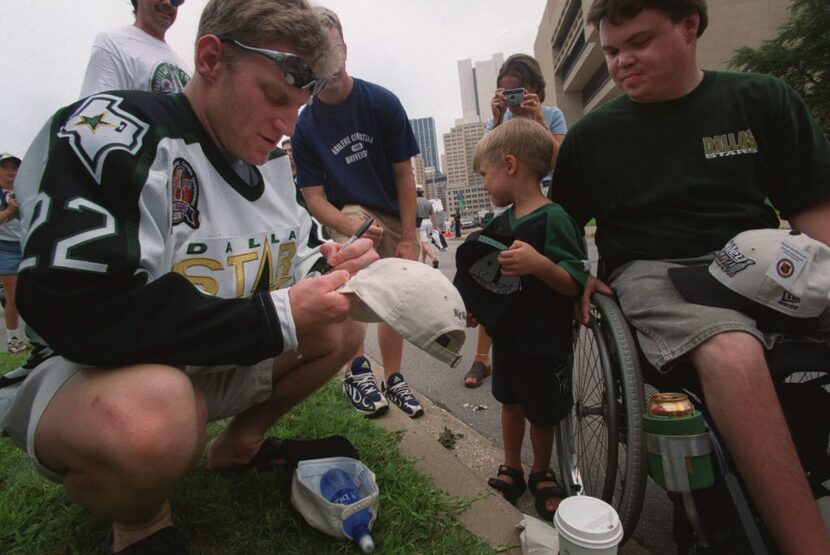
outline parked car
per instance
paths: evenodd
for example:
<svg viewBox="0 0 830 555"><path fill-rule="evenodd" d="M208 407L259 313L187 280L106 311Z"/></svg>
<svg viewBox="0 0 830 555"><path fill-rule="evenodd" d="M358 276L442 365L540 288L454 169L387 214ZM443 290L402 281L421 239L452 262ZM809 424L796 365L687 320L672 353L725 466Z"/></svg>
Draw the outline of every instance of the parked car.
<svg viewBox="0 0 830 555"><path fill-rule="evenodd" d="M472 219L462 219L461 221L461 225L463 229L465 229L470 228L474 226L474 223Z"/></svg>

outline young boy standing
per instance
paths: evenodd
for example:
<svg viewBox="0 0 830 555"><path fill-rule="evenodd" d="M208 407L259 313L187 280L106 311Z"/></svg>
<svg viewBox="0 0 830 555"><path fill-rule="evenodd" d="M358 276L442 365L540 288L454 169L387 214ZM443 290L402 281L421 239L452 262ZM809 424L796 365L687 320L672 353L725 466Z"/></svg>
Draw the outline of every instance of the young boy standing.
<svg viewBox="0 0 830 555"><path fill-rule="evenodd" d="M580 294L588 277L581 234L575 223L562 208L545 197L540 190L539 182L550 170L553 137L544 127L528 119L517 118L504 123L486 135L477 145L474 156L474 167L484 178L484 186L497 206L513 206L492 220L481 234L510 238L506 249L497 255L501 276L520 280L521 284L507 299L503 310L496 319L485 320L476 315L492 309L467 287L459 286L474 324L485 323L493 339L493 395L502 405L502 429L505 457L496 477L487 482L513 504L528 486L536 498L536 511L545 519L552 520L560 498L565 496L550 465L555 427L572 407L571 372L573 299ZM521 451L526 419L530 424L533 461L527 485L522 471ZM459 262L460 273L466 264Z"/></svg>

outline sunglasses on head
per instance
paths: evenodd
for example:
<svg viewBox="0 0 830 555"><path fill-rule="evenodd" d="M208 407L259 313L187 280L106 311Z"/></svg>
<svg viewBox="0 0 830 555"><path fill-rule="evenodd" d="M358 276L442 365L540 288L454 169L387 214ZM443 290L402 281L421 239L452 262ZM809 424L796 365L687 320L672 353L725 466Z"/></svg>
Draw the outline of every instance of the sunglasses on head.
<svg viewBox="0 0 830 555"><path fill-rule="evenodd" d="M294 54L254 47L246 45L229 36L219 36L220 41L232 44L244 50L261 55L270 59L276 64L288 84L297 88L310 91L312 97L318 95L326 85L326 79L316 76L311 68L298 56Z"/></svg>

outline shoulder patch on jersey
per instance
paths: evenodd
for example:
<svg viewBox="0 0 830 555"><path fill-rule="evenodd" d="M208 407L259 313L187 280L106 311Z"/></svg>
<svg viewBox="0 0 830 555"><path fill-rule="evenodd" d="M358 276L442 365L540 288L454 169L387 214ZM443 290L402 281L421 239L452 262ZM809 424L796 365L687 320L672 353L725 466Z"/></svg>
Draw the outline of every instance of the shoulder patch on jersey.
<svg viewBox="0 0 830 555"><path fill-rule="evenodd" d="M172 222L174 226L184 222L193 229L199 228L199 212L197 208L199 193L199 184L192 166L182 158L176 158L173 163L171 179L173 200Z"/></svg>
<svg viewBox="0 0 830 555"><path fill-rule="evenodd" d="M134 155L141 147L143 138L149 128L148 124L119 108L123 99L111 95L103 94L88 98L65 123L58 132L59 137L68 139L71 146L98 184L100 185L104 162L108 154L115 150L124 150Z"/></svg>

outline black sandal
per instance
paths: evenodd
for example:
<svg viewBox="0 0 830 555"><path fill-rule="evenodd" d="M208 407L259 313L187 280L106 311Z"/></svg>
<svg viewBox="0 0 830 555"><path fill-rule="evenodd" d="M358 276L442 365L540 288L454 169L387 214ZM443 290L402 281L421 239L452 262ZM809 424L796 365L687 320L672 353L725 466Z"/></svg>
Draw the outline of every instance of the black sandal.
<svg viewBox="0 0 830 555"><path fill-rule="evenodd" d="M543 482L553 482L558 483L556 475L552 469L530 473L528 479L528 487L535 497L535 509L538 515L547 521L552 521L556 511L548 511L545 505L546 501L552 498L559 498L563 499L567 496L565 490L559 485L555 486L539 487L539 484Z"/></svg>
<svg viewBox="0 0 830 555"><path fill-rule="evenodd" d="M474 361L465 376L464 381L465 388L476 388L482 385L485 378L491 374L491 365L478 361ZM466 379L473 378L473 381L469 382Z"/></svg>
<svg viewBox="0 0 830 555"><path fill-rule="evenodd" d="M507 466L502 464L498 468L497 475L502 475L507 476L513 480L513 483L509 483L496 477L488 479L488 485L501 493L506 500L514 506L518 498L525 490L527 486L522 471Z"/></svg>

